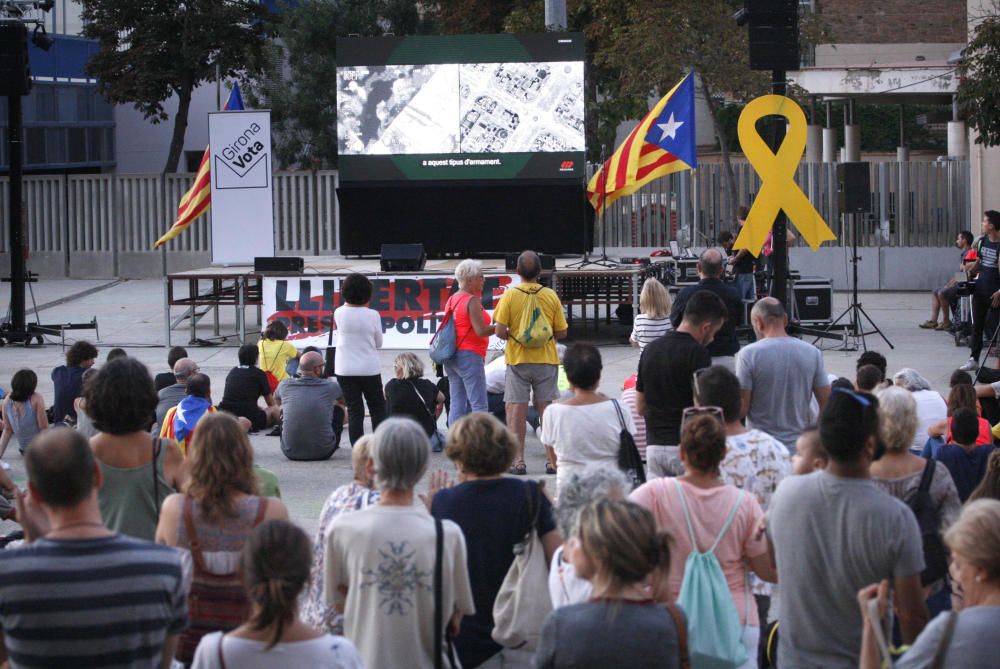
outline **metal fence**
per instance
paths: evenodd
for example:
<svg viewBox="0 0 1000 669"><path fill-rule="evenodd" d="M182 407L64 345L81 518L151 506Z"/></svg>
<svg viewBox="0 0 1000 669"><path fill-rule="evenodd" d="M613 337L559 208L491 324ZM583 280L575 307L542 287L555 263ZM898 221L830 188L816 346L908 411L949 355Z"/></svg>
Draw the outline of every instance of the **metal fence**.
<svg viewBox="0 0 1000 669"><path fill-rule="evenodd" d="M866 246L942 247L951 245L959 231L971 227L970 168L968 161L942 161L938 162L881 162L869 164L871 212L863 217L859 245ZM601 244L603 234L609 247L640 247L663 246L674 240L688 246L703 246L715 242L720 231L736 229L736 217L730 203L728 183L721 164L702 165L696 172L685 171L662 178L610 205L597 231L596 243ZM800 165L795 181L840 238L844 239L838 201L836 163L810 163ZM749 204L760 187L760 179L748 163L734 163L735 198L738 204ZM838 241L826 243L835 247Z"/></svg>
<svg viewBox="0 0 1000 669"><path fill-rule="evenodd" d="M25 220L32 270L48 276L100 277L115 276L157 276L165 271L208 264L211 247L210 213L166 245L166 254L152 249L154 241L172 225L178 202L195 175L97 175L30 176L24 179ZM859 242L867 246L949 247L958 231L970 227L969 162L885 162L870 164L872 213L865 216ZM675 239L689 246L703 246L736 223L721 165L704 165L696 173L684 172L665 177L610 206L594 241L616 247L660 247ZM275 252L286 255L324 255L337 253L338 223L336 171L280 172L274 175ZM803 164L797 172L797 183L843 240L838 208L836 166L831 164ZM750 203L761 182L746 162L734 165L737 203ZM0 177L0 250L7 251L9 179Z"/></svg>

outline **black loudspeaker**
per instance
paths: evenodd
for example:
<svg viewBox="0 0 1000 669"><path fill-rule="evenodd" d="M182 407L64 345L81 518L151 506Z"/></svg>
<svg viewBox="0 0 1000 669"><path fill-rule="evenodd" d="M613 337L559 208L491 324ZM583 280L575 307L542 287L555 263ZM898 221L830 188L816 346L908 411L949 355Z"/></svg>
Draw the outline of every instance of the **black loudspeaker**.
<svg viewBox="0 0 1000 669"><path fill-rule="evenodd" d="M541 263L541 269L544 271L551 271L555 269L555 256L547 254L539 254L539 258ZM505 269L508 271L516 271L517 267L517 261L520 254L518 253L512 253L510 254L505 254Z"/></svg>
<svg viewBox="0 0 1000 669"><path fill-rule="evenodd" d="M838 183L840 212L849 214L866 213L871 212L871 194L869 166L869 162L845 162L838 165Z"/></svg>
<svg viewBox="0 0 1000 669"><path fill-rule="evenodd" d="M798 10L799 0L746 0L745 7L748 13L748 31L750 68L754 70L766 70L797 71L800 66L800 57L798 19Z"/></svg>
<svg viewBox="0 0 1000 669"><path fill-rule="evenodd" d="M427 257L423 244L383 244L381 248L380 267L382 272L415 271L422 271L425 266Z"/></svg>
<svg viewBox="0 0 1000 669"><path fill-rule="evenodd" d="M25 25L18 23L6 23L0 22L0 96L25 96L29 94L31 86L30 71L27 44L27 29Z"/></svg>
<svg viewBox="0 0 1000 669"><path fill-rule="evenodd" d="M254 269L255 273L264 274L303 274L304 262L302 257L255 257L254 262Z"/></svg>
<svg viewBox="0 0 1000 669"><path fill-rule="evenodd" d="M832 283L829 278L812 276L805 276L794 280L794 295L796 310L797 322L801 324L828 324L832 319Z"/></svg>

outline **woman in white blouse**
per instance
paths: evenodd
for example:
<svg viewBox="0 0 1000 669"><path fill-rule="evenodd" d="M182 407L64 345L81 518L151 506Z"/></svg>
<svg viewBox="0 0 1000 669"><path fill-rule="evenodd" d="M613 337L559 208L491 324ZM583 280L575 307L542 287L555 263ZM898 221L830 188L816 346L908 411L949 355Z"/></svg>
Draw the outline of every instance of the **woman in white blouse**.
<svg viewBox="0 0 1000 669"><path fill-rule="evenodd" d="M354 272L344 279L341 289L341 295L344 303L334 311L334 324L337 334L337 344L334 370L347 405L349 438L352 446L364 433L365 402L368 406L373 432L385 416L385 400L378 353L383 341L382 323L378 312L368 307L372 293L372 283L363 275Z"/></svg>
<svg viewBox="0 0 1000 669"><path fill-rule="evenodd" d="M548 451L550 460L556 467L557 497L559 488L575 473L592 463L617 467L621 429L634 433L635 427L630 411L619 403L597 391L602 369L602 360L597 348L588 344L576 344L568 348L563 358L563 365L573 393L571 398L551 405L546 411L542 427L541 441Z"/></svg>

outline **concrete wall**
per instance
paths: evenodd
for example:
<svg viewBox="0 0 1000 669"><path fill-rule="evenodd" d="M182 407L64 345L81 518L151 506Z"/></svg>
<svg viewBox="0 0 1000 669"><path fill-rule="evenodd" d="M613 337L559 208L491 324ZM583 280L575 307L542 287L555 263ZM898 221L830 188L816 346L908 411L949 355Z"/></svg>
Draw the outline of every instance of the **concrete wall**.
<svg viewBox="0 0 1000 669"><path fill-rule="evenodd" d="M875 65L885 65L918 62L918 57L927 62L946 62L952 53L965 47L965 42L956 42L942 43L881 43L865 44L843 43L817 45L815 51L815 67L851 67Z"/></svg>

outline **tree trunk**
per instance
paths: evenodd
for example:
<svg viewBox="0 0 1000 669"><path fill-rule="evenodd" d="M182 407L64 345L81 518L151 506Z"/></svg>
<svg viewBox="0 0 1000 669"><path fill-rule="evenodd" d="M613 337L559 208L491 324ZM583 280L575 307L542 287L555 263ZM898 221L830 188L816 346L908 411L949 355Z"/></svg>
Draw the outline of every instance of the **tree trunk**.
<svg viewBox="0 0 1000 669"><path fill-rule="evenodd" d="M184 77L178 95L178 104L168 157L164 170L165 173L172 173L176 172L183 149L193 88L189 77Z"/></svg>
<svg viewBox="0 0 1000 669"><path fill-rule="evenodd" d="M706 82L702 78L702 86L715 133L719 142L722 157L727 197L724 203L729 205L723 213L722 219L735 224L735 216L738 205L738 196L734 171L733 170L728 142L718 117L718 107L712 96L711 91Z"/></svg>

